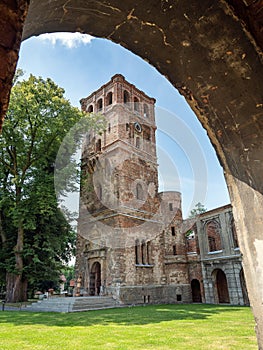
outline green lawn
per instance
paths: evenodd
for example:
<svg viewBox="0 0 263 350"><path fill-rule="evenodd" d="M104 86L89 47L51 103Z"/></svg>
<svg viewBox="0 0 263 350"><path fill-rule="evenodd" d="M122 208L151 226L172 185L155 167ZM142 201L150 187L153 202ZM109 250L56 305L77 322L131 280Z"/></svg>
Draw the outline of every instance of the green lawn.
<svg viewBox="0 0 263 350"><path fill-rule="evenodd" d="M19 311L8 311L0 312L0 350L24 349L41 349L45 350L52 349L62 350L66 349L103 350L113 349L122 350L131 349L136 350L143 349L174 349L178 350L235 349L242 350L257 349L253 317L250 309L246 307L241 307L202 305L159 305L152 306L112 309L65 314L55 313L34 313Z"/></svg>

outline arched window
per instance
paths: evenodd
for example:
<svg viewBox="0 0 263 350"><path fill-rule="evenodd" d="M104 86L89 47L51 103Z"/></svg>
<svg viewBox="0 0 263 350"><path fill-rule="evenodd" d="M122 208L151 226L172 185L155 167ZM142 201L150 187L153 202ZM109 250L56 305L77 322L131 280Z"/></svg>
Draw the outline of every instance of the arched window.
<svg viewBox="0 0 263 350"><path fill-rule="evenodd" d="M144 108L143 106L144 112L144 117L149 117L149 109L147 104L144 104Z"/></svg>
<svg viewBox="0 0 263 350"><path fill-rule="evenodd" d="M209 251L211 252L221 250L222 248L221 244L220 229L219 223L215 220L210 220L212 221L207 222L206 227L206 232L208 239Z"/></svg>
<svg viewBox="0 0 263 350"><path fill-rule="evenodd" d="M141 184L139 183L137 183L136 188L136 198L140 200L143 200L143 189Z"/></svg>
<svg viewBox="0 0 263 350"><path fill-rule="evenodd" d="M134 110L138 112L139 112L139 99L136 97L134 97Z"/></svg>
<svg viewBox="0 0 263 350"><path fill-rule="evenodd" d="M90 113L94 112L93 111L93 105L89 105L88 109L87 107L87 112Z"/></svg>
<svg viewBox="0 0 263 350"><path fill-rule="evenodd" d="M109 92L106 97L106 106L111 105L113 101L113 96L112 92Z"/></svg>
<svg viewBox="0 0 263 350"><path fill-rule="evenodd" d="M129 94L125 89L123 95L123 100L125 104L129 102L130 102L130 98Z"/></svg>
<svg viewBox="0 0 263 350"><path fill-rule="evenodd" d="M97 102L97 107L98 111L101 111L103 107L103 102L101 97Z"/></svg>
<svg viewBox="0 0 263 350"><path fill-rule="evenodd" d="M96 152L101 152L101 139L98 139L97 143L96 144Z"/></svg>

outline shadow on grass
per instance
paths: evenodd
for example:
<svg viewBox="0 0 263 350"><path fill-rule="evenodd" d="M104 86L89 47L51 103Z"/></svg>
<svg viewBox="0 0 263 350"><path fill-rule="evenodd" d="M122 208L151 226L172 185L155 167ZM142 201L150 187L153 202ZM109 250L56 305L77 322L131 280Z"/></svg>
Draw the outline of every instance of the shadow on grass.
<svg viewBox="0 0 263 350"><path fill-rule="evenodd" d="M10 323L16 326L35 324L50 326L56 326L60 327L102 325L116 324L121 325L141 325L176 320L203 320L211 317L217 314L221 314L226 312L231 313L237 313L244 311L244 307L223 306L219 305L186 304L182 305L153 305L133 307L111 309L71 313L39 312L8 311L0 312L0 328L2 323Z"/></svg>

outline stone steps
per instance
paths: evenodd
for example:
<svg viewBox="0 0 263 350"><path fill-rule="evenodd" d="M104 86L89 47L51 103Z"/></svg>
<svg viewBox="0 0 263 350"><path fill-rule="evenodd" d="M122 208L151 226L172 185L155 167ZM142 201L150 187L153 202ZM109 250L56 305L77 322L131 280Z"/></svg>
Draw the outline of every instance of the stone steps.
<svg viewBox="0 0 263 350"><path fill-rule="evenodd" d="M26 311L43 312L73 312L93 310L111 308L118 307L119 305L113 298L104 296L100 297L101 296L95 297L89 296L91 297L53 297L39 301L25 308Z"/></svg>

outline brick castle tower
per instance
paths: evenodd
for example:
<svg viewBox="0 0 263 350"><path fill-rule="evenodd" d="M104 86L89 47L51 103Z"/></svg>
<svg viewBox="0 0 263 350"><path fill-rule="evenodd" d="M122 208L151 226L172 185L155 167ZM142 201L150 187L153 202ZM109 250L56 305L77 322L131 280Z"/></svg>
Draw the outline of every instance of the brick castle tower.
<svg viewBox="0 0 263 350"><path fill-rule="evenodd" d="M111 295L121 303L134 304L153 302L190 302L191 294L186 257L186 243L182 233L181 194L174 191L158 193L158 169L155 136L156 129L155 120L154 100L125 80L122 75L116 74L111 80L89 96L80 100L83 111L104 114L107 126L101 135L91 131L86 137L82 152L82 177L78 231L76 269L76 273L81 281L81 295Z"/></svg>

